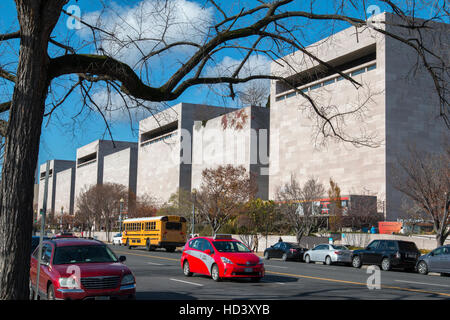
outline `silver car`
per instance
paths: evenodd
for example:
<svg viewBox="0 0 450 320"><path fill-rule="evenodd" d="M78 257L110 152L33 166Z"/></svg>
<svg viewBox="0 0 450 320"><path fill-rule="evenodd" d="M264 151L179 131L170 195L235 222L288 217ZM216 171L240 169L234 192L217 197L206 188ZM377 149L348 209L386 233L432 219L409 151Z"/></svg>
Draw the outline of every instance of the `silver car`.
<svg viewBox="0 0 450 320"><path fill-rule="evenodd" d="M446 245L437 248L427 254L421 256L418 260L416 268L419 273L425 275L430 272L434 272L444 274L442 275L450 274L450 245Z"/></svg>
<svg viewBox="0 0 450 320"><path fill-rule="evenodd" d="M347 247L339 245L321 244L308 251L304 253L304 260L306 263L315 262L322 262L328 265L338 262L345 263L351 263L352 251L347 248Z"/></svg>

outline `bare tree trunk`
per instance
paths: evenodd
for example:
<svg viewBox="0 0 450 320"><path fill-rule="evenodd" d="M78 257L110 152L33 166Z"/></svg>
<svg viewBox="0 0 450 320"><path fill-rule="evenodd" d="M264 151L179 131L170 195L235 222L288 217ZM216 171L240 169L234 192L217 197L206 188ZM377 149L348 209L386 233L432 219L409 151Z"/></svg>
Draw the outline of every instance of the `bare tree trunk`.
<svg viewBox="0 0 450 320"><path fill-rule="evenodd" d="M59 12L54 18L55 13L61 10L63 1L24 1L16 0L19 21L21 28L21 36L20 51L17 77L11 105L9 124L6 137L5 154L0 189L0 299L29 299L29 277L31 241L33 214L33 199L34 175L36 167L42 123L48 86L47 73L48 60L47 47L49 36L59 16Z"/></svg>

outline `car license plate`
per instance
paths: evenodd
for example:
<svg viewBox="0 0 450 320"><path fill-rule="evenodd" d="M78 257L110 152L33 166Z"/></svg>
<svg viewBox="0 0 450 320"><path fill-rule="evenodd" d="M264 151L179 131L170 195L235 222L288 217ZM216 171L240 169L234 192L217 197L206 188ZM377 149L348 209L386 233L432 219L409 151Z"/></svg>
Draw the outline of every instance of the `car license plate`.
<svg viewBox="0 0 450 320"><path fill-rule="evenodd" d="M96 295L95 300L110 300L110 296L97 296Z"/></svg>
<svg viewBox="0 0 450 320"><path fill-rule="evenodd" d="M251 268L246 268L245 267L244 272L251 272L254 270Z"/></svg>

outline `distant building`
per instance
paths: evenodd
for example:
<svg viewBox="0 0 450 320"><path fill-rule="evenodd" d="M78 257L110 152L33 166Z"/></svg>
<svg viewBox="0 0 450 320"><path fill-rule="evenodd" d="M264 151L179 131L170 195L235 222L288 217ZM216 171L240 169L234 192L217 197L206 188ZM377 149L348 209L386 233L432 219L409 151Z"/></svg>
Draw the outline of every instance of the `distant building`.
<svg viewBox="0 0 450 320"><path fill-rule="evenodd" d="M171 195L181 188L187 191L191 191L192 147L192 132L195 121L206 121L232 111L235 109L196 104L180 103L139 122L139 145L138 160L137 197L147 194L156 198L161 202L167 201Z"/></svg>
<svg viewBox="0 0 450 320"><path fill-rule="evenodd" d="M213 169L221 165L244 166L248 173L252 173L255 179L258 189L256 196L263 199L268 199L269 171L269 156L268 152L269 142L269 122L270 112L268 108L258 107L246 107L206 121L196 121L194 126L193 135L193 143L192 188L199 189L202 181L202 171L205 169Z"/></svg>
<svg viewBox="0 0 450 320"><path fill-rule="evenodd" d="M73 197L70 191L65 188L62 190L63 186L68 184L70 186L73 182L74 176L69 176L61 175L62 172L71 171L75 166L75 161L57 160L50 160L49 163L48 180L47 199L46 203L47 213L51 214L60 213L61 206L59 206L61 202L70 203ZM45 181L47 164L43 163L40 167L39 174L38 208L38 212L43 208L45 185ZM69 211L70 205L67 205L66 210ZM66 177L69 180L65 180Z"/></svg>
<svg viewBox="0 0 450 320"><path fill-rule="evenodd" d="M291 173L295 173L300 182L304 182L311 176L316 176L327 188L330 177L336 181L344 194L373 194L383 204L387 220L396 220L402 213L400 206L403 195L394 189L389 180L392 175L392 165L397 163L397 158L407 154L407 145L414 145L421 150L437 151L442 141L448 138L448 131L442 120L438 119L439 102L432 78L425 68L417 62L417 53L407 45L370 28L357 29L351 27L309 46L306 50L365 86L359 88L329 68L322 66L299 50L272 63L271 70L273 75L286 77L300 90L313 98L318 108L331 112L337 105L343 113L359 106L365 109L363 117L346 117L346 122L339 123L343 132L354 138L364 131L382 143L377 148L357 147L342 141L328 140L326 147L315 146L318 122L309 101L281 81L271 81L270 164L269 198L274 199L277 188L290 179ZM436 24L429 22L434 27L428 31L421 28L422 36L432 50L441 53L449 50L450 26L446 24ZM411 38L417 37L417 30L395 27L398 18L388 12L373 17L375 21L382 21L376 27ZM430 58L430 63L436 63Z"/></svg>
<svg viewBox="0 0 450 320"><path fill-rule="evenodd" d="M78 197L82 192L87 191L92 185L101 184L105 182L112 182L124 184L127 188L134 188L136 177L136 156L137 144L132 142L97 140L93 142L77 149L75 188L75 211L76 209L76 202Z"/></svg>

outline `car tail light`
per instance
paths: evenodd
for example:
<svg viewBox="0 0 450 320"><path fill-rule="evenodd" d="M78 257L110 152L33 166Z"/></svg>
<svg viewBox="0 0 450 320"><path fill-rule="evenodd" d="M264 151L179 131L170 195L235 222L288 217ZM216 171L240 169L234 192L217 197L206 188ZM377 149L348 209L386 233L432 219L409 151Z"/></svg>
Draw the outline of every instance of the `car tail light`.
<svg viewBox="0 0 450 320"><path fill-rule="evenodd" d="M296 251L296 249L292 249L291 247L290 251L291 253L295 253Z"/></svg>
<svg viewBox="0 0 450 320"><path fill-rule="evenodd" d="M396 252L395 256L398 260L399 258L400 260L401 256L400 252Z"/></svg>
<svg viewBox="0 0 450 320"><path fill-rule="evenodd" d="M339 251L338 251L333 252L337 255L342 255L343 253Z"/></svg>

